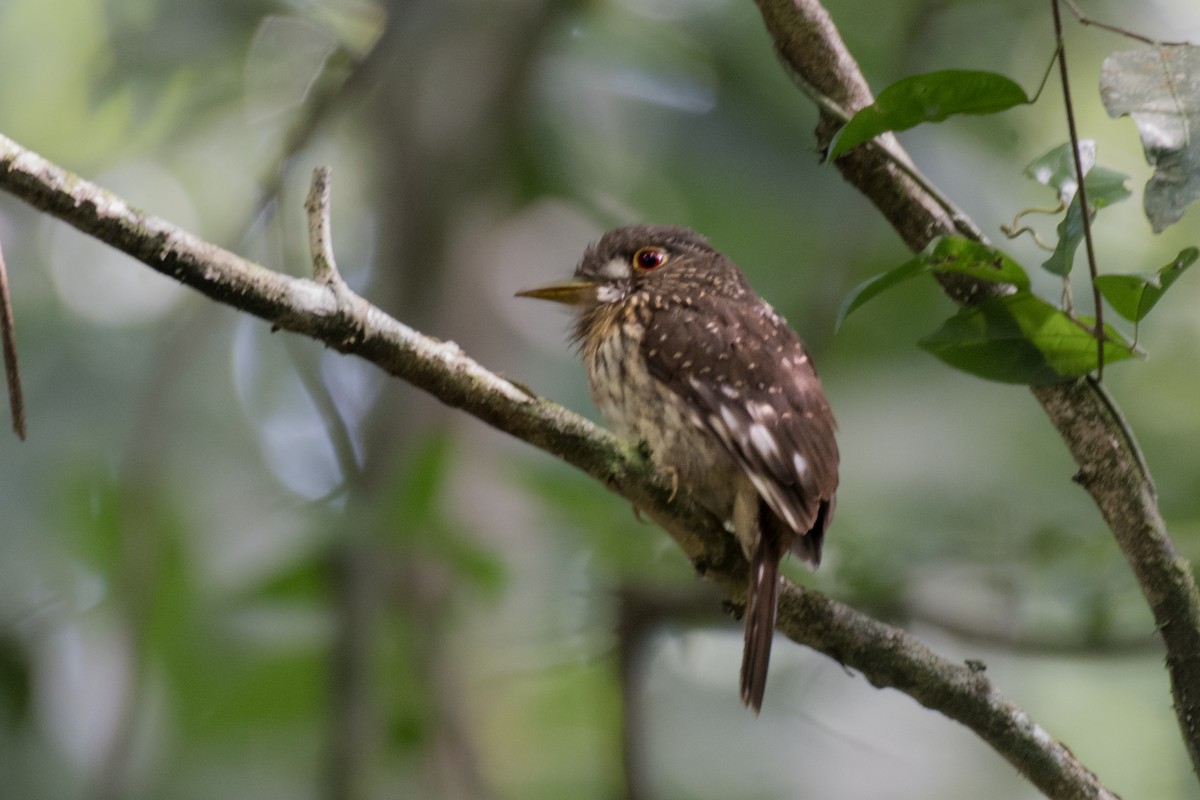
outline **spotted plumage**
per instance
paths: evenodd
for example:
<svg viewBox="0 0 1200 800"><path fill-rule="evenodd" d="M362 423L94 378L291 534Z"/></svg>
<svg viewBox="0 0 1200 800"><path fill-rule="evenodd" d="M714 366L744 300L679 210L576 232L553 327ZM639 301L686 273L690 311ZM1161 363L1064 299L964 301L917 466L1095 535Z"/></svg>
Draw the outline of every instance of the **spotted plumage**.
<svg viewBox="0 0 1200 800"><path fill-rule="evenodd" d="M839 466L834 420L807 351L783 319L753 292L739 269L697 234L684 228L638 225L612 230L585 251L573 281L521 294L574 304L580 313L574 335L584 359L592 395L606 422L619 434L648 443L654 461L715 515L730 521L751 565L742 674L742 699L756 711L761 707L774 625L780 559L790 549L814 567L819 563L825 530L832 518Z"/></svg>

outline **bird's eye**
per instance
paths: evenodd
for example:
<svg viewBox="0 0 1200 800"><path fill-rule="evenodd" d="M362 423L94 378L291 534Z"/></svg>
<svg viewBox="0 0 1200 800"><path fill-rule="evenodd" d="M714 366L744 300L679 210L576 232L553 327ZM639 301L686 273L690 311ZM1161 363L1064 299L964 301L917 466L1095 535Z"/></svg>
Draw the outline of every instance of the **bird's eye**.
<svg viewBox="0 0 1200 800"><path fill-rule="evenodd" d="M645 247L640 249L634 254L633 261L634 265L640 270L647 271L652 270L666 263L668 258L667 253L663 248L657 247Z"/></svg>

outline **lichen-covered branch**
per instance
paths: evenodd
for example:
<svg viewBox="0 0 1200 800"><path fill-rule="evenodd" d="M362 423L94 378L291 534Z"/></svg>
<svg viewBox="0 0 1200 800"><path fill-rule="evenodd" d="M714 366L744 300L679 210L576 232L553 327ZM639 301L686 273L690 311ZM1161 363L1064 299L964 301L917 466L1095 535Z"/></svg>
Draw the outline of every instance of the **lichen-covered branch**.
<svg viewBox="0 0 1200 800"><path fill-rule="evenodd" d="M1117 406L1101 385L1089 380L1032 389L1080 467L1076 479L1093 497L1130 565L1151 608L1168 651L1167 661L1176 712L1195 770L1200 774L1200 597L1191 567L1176 551L1159 512L1154 487L1138 447ZM782 59L804 83L828 95L836 104L853 112L873 101L862 74L826 11L817 0L755 0ZM845 178L873 202L915 252L937 235L968 232L973 226L962 225L960 212L949 213L897 168L892 159L900 148L890 136L885 145L893 155L886 155L880 146L860 147L835 163ZM837 129L837 122L823 115L816 134L823 146ZM973 289L959 285L946 287L955 300L971 302Z"/></svg>
<svg viewBox="0 0 1200 800"><path fill-rule="evenodd" d="M347 290L335 292L330 286L277 273L211 244L159 218L130 207L124 200L0 136L0 188L218 301L264 319L273 326L308 336L344 353L357 355L440 399L583 470L635 504L662 526L704 575L722 586L733 603L743 602L747 583L745 558L721 522L683 495L674 498L670 481L659 475L637 445L620 440L579 416L483 368L453 343L435 340L409 328ZM973 729L1049 796L1074 799L1115 797L1061 745L997 692L981 671L940 657L910 635L818 593L788 584L781 598L779 626L788 637L828 655L863 674L874 686L903 690L919 702Z"/></svg>

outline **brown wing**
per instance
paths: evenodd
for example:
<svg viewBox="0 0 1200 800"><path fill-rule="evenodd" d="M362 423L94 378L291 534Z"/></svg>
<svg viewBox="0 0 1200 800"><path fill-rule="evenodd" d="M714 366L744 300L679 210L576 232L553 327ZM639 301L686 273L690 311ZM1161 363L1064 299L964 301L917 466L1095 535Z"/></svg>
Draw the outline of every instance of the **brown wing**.
<svg viewBox="0 0 1200 800"><path fill-rule="evenodd" d="M660 309L650 318L642 348L651 374L681 396L693 411L692 421L716 437L746 472L770 508L797 534L814 533L807 542L797 541L801 554L819 560L820 536L830 520L838 479L838 452L834 436L835 423L814 368L798 337L767 304L755 298L750 302L720 298L724 302Z"/></svg>

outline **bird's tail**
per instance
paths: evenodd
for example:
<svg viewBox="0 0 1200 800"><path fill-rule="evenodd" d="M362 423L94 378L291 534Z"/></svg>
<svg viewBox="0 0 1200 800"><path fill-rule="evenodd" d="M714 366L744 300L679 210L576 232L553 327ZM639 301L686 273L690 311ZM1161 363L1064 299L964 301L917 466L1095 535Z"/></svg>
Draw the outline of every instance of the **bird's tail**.
<svg viewBox="0 0 1200 800"><path fill-rule="evenodd" d="M741 674L741 701L757 714L761 709L767 677L774 632L779 584L779 565L782 554L779 538L766 519L755 545L751 557L747 604L744 617L745 621L744 646Z"/></svg>

